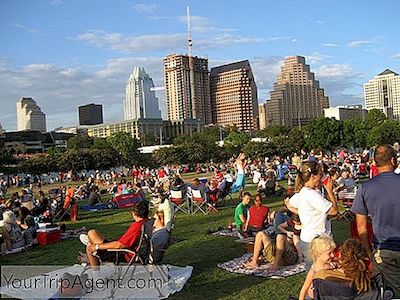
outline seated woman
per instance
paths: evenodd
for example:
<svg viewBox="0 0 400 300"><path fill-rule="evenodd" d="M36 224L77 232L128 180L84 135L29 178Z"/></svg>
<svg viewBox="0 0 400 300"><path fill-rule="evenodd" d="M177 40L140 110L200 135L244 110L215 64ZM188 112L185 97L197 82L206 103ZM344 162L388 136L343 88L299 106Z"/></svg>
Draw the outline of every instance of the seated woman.
<svg viewBox="0 0 400 300"><path fill-rule="evenodd" d="M261 254L263 255L266 261L272 263L271 271L277 271L280 266L293 265L298 261L298 255L294 247L287 238L285 234L279 234L275 236L268 235L271 233L264 230L257 233L254 244L254 251L252 259L243 266L248 269L253 269L258 267L259 261Z"/></svg>
<svg viewBox="0 0 400 300"><path fill-rule="evenodd" d="M3 227L2 236L4 240L4 243L1 248L2 251L8 250L9 251L25 246L25 240L22 231L21 227L16 223L17 219L15 215L12 211L5 211L3 214L3 220L4 224Z"/></svg>
<svg viewBox="0 0 400 300"><path fill-rule="evenodd" d="M170 239L170 232L165 225L164 218L164 212L159 210L155 213L154 218L155 220L153 226L153 234L151 239L153 247L153 254L152 252L153 263L157 263L161 261L168 246Z"/></svg>
<svg viewBox="0 0 400 300"><path fill-rule="evenodd" d="M261 195L257 194L254 199L254 205L253 205L249 208L246 222L245 231L250 233L255 236L258 232L264 229L265 224L269 223L268 222L269 207L263 205Z"/></svg>
<svg viewBox="0 0 400 300"><path fill-rule="evenodd" d="M80 239L83 244L86 245L86 255L82 255L77 258L81 261L87 261L92 266L98 266L101 261L109 261L114 262L116 258L115 253L107 251L109 249L128 249L135 250L139 243L142 225L148 220L149 207L147 201L139 201L133 205L131 213L134 221L122 237L115 241L107 241L100 231L96 230L89 230L88 235L82 234L80 235ZM128 263L131 259L132 255L127 253L127 254L118 256L119 259L126 260Z"/></svg>
<svg viewBox="0 0 400 300"><path fill-rule="evenodd" d="M345 283L359 293L367 292L371 290L371 272L369 268L369 258L365 249L359 240L353 239L349 239L344 242L344 244L340 247L338 260L339 264L339 268L328 270L321 270L315 274L314 279L323 279Z"/></svg>

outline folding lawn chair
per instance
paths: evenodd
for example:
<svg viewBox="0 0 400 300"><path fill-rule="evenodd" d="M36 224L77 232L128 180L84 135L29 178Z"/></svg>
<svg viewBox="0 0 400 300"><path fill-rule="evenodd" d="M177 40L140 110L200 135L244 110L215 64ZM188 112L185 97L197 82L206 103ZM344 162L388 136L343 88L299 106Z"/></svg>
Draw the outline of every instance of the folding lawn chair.
<svg viewBox="0 0 400 300"><path fill-rule="evenodd" d="M168 282L168 275L159 264L161 262L163 255L157 259L157 261L154 260L154 256L156 249L153 248L152 240L154 219L150 219L142 225L140 239L138 245L135 249L108 249L107 251L116 253L116 258L115 262L116 268L113 277L121 281L126 276L134 277L137 266L147 266L143 268L152 278L152 273L155 269L161 274L164 282ZM118 259L120 253L132 255L128 263L121 263ZM125 270L123 273L118 266L125 266ZM161 297L161 292L156 284L155 286ZM161 251L165 252L167 249L157 249L157 251ZM115 289L111 294L111 299L116 291Z"/></svg>
<svg viewBox="0 0 400 300"><path fill-rule="evenodd" d="M192 213L195 214L200 211L201 212L204 214L208 214L209 210L212 209L216 210L212 205L208 203L206 199L203 197L202 196L200 190L192 189L191 189L190 193L190 197L192 205Z"/></svg>
<svg viewBox="0 0 400 300"><path fill-rule="evenodd" d="M387 300L392 299L393 295L392 291L388 290L381 286L375 284L374 288L371 291L359 294L352 288L348 286L348 284L337 282L331 280L313 279L314 300L338 300L336 299L345 300Z"/></svg>
<svg viewBox="0 0 400 300"><path fill-rule="evenodd" d="M233 186L233 182L226 182L224 189L219 193L219 200L218 202L223 206L227 206L231 207L235 206L234 200L232 196L231 189L232 184Z"/></svg>
<svg viewBox="0 0 400 300"><path fill-rule="evenodd" d="M179 210L187 214L190 214L191 212L191 207L190 202L186 194L182 191L176 191L170 190L170 199L174 207L174 210Z"/></svg>

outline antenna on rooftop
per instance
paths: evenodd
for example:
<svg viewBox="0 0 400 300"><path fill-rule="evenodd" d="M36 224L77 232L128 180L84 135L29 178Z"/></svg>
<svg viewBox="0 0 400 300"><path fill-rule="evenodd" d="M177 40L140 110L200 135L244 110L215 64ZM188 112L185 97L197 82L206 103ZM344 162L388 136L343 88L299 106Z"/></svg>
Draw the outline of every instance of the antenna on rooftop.
<svg viewBox="0 0 400 300"><path fill-rule="evenodd" d="M195 95L194 86L194 69L192 53L193 40L192 39L191 24L190 9L188 4L187 9L187 15L188 37L188 49L189 67L189 71L190 91L189 100L190 110L189 115L191 115L193 119L196 119L196 103L194 95Z"/></svg>

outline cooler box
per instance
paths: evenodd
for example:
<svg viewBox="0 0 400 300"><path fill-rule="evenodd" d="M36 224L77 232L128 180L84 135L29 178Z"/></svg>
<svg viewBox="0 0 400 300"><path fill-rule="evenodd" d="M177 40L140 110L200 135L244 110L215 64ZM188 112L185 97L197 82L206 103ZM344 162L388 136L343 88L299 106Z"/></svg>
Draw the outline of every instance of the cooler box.
<svg viewBox="0 0 400 300"><path fill-rule="evenodd" d="M55 243L61 240L61 232L59 227L54 227L56 228L43 228L39 229L36 231L37 235L37 239L39 244L42 245L46 245Z"/></svg>

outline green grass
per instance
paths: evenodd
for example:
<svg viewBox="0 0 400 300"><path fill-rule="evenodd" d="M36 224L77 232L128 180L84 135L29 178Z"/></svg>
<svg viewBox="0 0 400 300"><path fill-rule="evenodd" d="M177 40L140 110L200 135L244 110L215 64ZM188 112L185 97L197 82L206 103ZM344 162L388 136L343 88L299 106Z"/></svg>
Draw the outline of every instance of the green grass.
<svg viewBox="0 0 400 300"><path fill-rule="evenodd" d="M190 265L194 268L192 276L182 291L170 298L179 299L271 299L286 299L290 295L297 296L306 274L301 274L278 280L231 273L217 268L217 264L243 255L245 250L242 244L237 243L231 238L209 235L205 234L209 230L215 230L221 226L225 227L233 221L234 208L220 208L217 214L203 215L186 215L179 213L176 219L176 223L173 233L174 241L166 253L164 263L180 266ZM23 265L69 265L77 263L76 255L85 249L77 239L69 239L52 245L44 246L37 246L28 252L0 257L0 265L14 264ZM127 229L131 222L130 210L108 210L97 212L79 212L79 221L75 224L66 223L68 228L77 228L84 226L101 230L109 238L117 238ZM333 228L336 241L340 243L346 239L349 234L348 223L341 221L333 221ZM263 202L273 209L277 209L282 203L282 198L274 197ZM254 194L255 185L247 185L246 190Z"/></svg>

